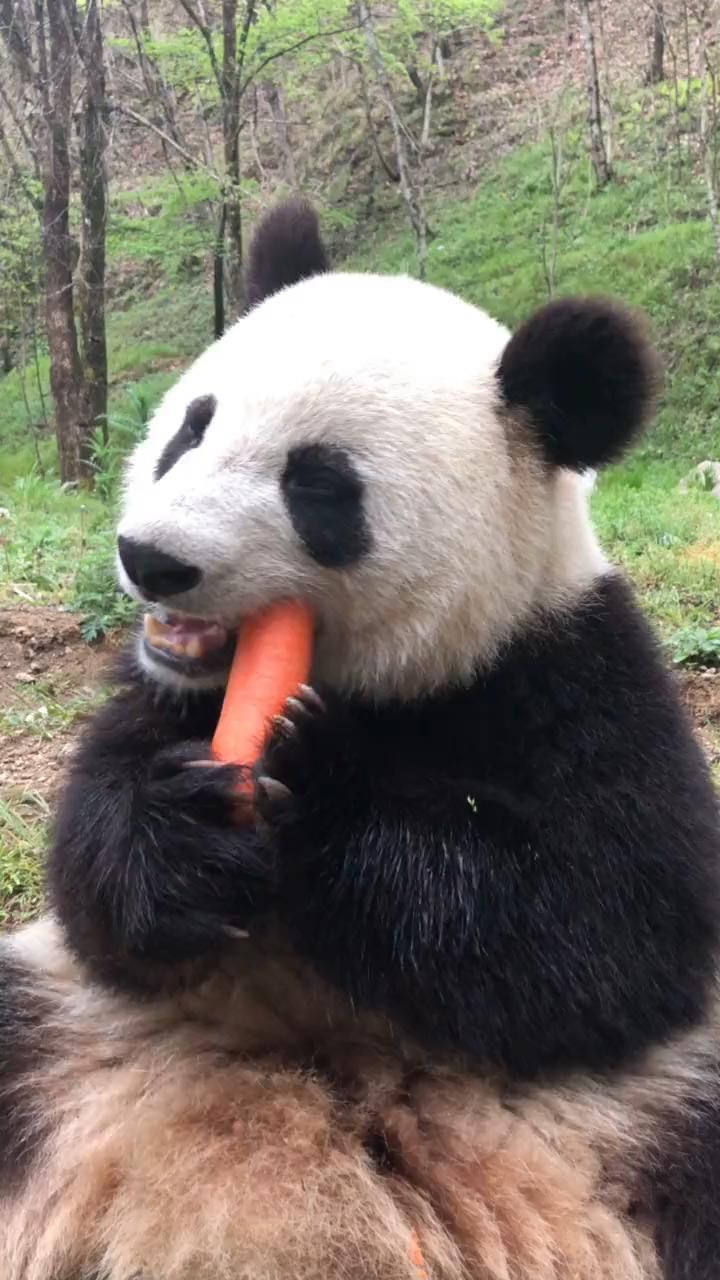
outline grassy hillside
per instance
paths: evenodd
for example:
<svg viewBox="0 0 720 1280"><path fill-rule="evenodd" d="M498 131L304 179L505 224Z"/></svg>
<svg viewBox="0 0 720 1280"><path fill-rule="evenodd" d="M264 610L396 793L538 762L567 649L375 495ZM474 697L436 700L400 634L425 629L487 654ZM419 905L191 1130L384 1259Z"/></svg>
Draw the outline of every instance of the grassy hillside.
<svg viewBox="0 0 720 1280"><path fill-rule="evenodd" d="M581 127L570 122L563 140L562 190L556 216L555 292L611 292L646 309L666 360L666 386L656 427L632 459L603 478L594 499L595 514L609 553L628 566L664 636L678 654L687 650L689 626L696 632L698 657L711 656L717 622L717 575L720 558L720 505L707 493L678 494L677 481L694 464L720 455L720 270L714 258L701 181L691 170L676 172L677 159L657 131L657 97L640 95L628 104L618 126L624 148L615 183L600 195L593 195ZM157 233L133 226L127 197L115 218L110 250L116 271L133 282L110 313L111 447L99 451L99 497L62 493L54 481L52 440L44 437L37 446L27 440L25 404L17 372L4 379L0 434L4 445L0 470L0 504L8 509L11 535L3 540L5 597L19 588L34 600L59 600L84 611L92 635L127 612L111 595L107 553L116 478L124 452L141 430L149 411L178 371L208 340L211 301L203 280L183 278L181 260L176 254L162 277ZM553 212L548 145L539 143L516 150L488 173L473 198L433 209L429 279L459 292L512 326L547 296L547 264L551 254ZM361 246L350 267L383 271L414 270L414 253L410 237L381 234ZM173 217L188 217L188 208L158 187L151 192L167 237L173 235ZM34 382L27 378L25 394L38 409ZM38 475L37 452L47 473L44 480ZM143 281L146 275L155 283L146 297Z"/></svg>

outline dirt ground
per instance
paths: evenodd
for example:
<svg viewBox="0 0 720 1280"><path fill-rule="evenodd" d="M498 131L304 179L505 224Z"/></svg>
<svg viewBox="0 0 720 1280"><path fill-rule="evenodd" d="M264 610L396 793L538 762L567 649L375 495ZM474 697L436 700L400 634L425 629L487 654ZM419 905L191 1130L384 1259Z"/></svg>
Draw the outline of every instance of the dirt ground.
<svg viewBox="0 0 720 1280"><path fill-rule="evenodd" d="M0 611L0 712L6 729L0 738L0 798L9 799L26 791L35 791L50 801L57 788L76 733L82 715L102 695L103 681L122 636L91 646L83 641L77 618L57 608L25 607ZM713 764L720 765L720 670L680 672L679 682L702 743ZM45 725L38 717L43 706L54 708ZM24 732L24 717L30 716L33 724Z"/></svg>
<svg viewBox="0 0 720 1280"><path fill-rule="evenodd" d="M83 709L89 709L102 694L104 678L121 637L92 646L84 642L77 617L56 608L46 607L24 607L0 611L0 714L3 731L0 735L0 798L9 799L26 791L34 791L51 800L61 780L63 767L71 750ZM27 731L22 728L27 716L32 722ZM46 718L41 710L49 707L50 711Z"/></svg>

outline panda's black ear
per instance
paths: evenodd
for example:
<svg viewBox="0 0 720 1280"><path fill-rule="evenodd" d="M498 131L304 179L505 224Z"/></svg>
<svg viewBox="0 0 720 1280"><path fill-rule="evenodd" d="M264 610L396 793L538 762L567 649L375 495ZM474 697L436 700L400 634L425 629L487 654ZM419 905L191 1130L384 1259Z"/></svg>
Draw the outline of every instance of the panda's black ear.
<svg viewBox="0 0 720 1280"><path fill-rule="evenodd" d="M660 382L660 364L640 318L615 303L601 299L559 299L539 309L511 338L501 358L498 372L502 395L508 406L522 407L540 439L546 458L551 464L579 470L599 466L616 459L650 419Z"/></svg>
<svg viewBox="0 0 720 1280"><path fill-rule="evenodd" d="M329 262L321 238L317 214L304 199L294 198L280 204L263 217L256 229L251 243L245 283L245 311L285 287L329 269Z"/></svg>

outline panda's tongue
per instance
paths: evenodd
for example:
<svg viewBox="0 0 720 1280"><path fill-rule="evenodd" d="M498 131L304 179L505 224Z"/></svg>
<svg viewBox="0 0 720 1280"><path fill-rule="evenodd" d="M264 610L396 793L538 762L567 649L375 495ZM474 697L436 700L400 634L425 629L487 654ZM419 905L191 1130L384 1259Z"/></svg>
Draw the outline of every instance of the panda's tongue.
<svg viewBox="0 0 720 1280"><path fill-rule="evenodd" d="M229 631L218 622L167 614L163 620L153 613L146 613L144 617L144 633L147 641L152 647L186 659L199 660L221 649L229 642Z"/></svg>

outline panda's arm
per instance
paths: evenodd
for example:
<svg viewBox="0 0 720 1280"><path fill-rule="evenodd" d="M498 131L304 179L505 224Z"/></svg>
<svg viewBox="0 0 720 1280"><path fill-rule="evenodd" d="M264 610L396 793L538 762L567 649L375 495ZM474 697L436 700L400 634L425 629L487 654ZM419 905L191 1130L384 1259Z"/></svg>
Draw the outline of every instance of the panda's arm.
<svg viewBox="0 0 720 1280"><path fill-rule="evenodd" d="M220 949L234 928L240 928L267 893L269 874L253 830L236 826L230 793L234 769L209 765L209 741L218 713L218 700L209 694L178 701L140 679L124 685L95 715L83 732L60 801L49 855L48 880L51 900L73 949L101 979L121 985L154 987L181 978L184 964Z"/></svg>

